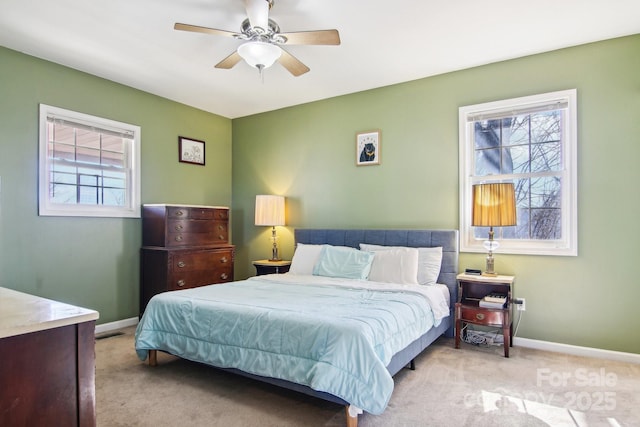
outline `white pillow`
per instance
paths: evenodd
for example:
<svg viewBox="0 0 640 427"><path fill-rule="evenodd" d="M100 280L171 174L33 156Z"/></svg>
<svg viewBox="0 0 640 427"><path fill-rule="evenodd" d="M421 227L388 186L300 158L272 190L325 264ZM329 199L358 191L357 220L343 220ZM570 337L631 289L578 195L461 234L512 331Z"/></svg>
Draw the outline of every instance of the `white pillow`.
<svg viewBox="0 0 640 427"><path fill-rule="evenodd" d="M442 257L442 247L423 247L418 249L418 265L417 280L420 285L431 285L436 284L441 269ZM402 247L387 246L364 244L360 244L360 249L368 251L376 251L393 249Z"/></svg>
<svg viewBox="0 0 640 427"><path fill-rule="evenodd" d="M417 285L418 259L419 251L415 248L395 248L386 250L378 250L374 251L375 255L371 268L368 280L372 281L389 283Z"/></svg>
<svg viewBox="0 0 640 427"><path fill-rule="evenodd" d="M442 247L432 247L426 248L418 248L419 253L418 282L422 285L436 285L440 273L442 261Z"/></svg>
<svg viewBox="0 0 640 427"><path fill-rule="evenodd" d="M292 263L289 270L289 273L303 275L313 275L313 269L320 256L322 249L324 245L311 245L298 243L292 259Z"/></svg>

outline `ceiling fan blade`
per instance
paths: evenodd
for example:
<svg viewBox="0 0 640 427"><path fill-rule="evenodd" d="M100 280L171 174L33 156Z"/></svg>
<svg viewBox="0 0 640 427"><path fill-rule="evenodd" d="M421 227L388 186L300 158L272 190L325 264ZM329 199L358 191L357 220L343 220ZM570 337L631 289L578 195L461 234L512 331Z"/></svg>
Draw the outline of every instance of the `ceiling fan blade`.
<svg viewBox="0 0 640 427"><path fill-rule="evenodd" d="M229 69L233 68L236 64L242 60L241 56L239 55L237 51L234 51L234 52L221 61L217 64L216 63L215 68L224 69Z"/></svg>
<svg viewBox="0 0 640 427"><path fill-rule="evenodd" d="M248 18L250 23L253 28L259 27L264 30L268 30L268 17L269 13L270 5L269 1L265 0L245 0L245 6Z"/></svg>
<svg viewBox="0 0 640 427"><path fill-rule="evenodd" d="M311 70L304 64L292 55L282 48L282 53L278 60L279 63L283 66L293 75L297 77Z"/></svg>
<svg viewBox="0 0 640 427"><path fill-rule="evenodd" d="M285 33L281 33L281 35L287 38L286 44L307 45L340 45L341 41L340 40L339 32L334 29L329 30L308 31Z"/></svg>
<svg viewBox="0 0 640 427"><path fill-rule="evenodd" d="M235 37L237 33L205 27L186 24L181 23L177 23L174 25L174 29L183 31L196 32L208 34L225 36L230 37Z"/></svg>

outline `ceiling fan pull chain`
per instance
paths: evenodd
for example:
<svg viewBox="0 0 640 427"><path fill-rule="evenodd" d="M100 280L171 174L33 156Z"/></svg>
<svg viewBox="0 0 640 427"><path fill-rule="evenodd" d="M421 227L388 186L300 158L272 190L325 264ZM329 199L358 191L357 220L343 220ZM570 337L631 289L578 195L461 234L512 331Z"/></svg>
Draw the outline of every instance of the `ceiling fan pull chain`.
<svg viewBox="0 0 640 427"><path fill-rule="evenodd" d="M264 65L259 64L259 65L255 66L258 68L262 84L264 84Z"/></svg>

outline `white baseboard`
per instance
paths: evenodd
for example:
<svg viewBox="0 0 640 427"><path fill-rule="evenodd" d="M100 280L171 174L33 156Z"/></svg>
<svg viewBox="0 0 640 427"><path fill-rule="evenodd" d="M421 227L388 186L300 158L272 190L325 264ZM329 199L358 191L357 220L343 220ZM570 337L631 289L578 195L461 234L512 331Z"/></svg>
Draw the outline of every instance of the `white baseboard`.
<svg viewBox="0 0 640 427"><path fill-rule="evenodd" d="M559 343L536 340L524 338L514 337L514 345L519 346L547 351L563 353L580 356L612 360L624 362L640 364L640 354L622 352L586 347L577 346Z"/></svg>
<svg viewBox="0 0 640 427"><path fill-rule="evenodd" d="M113 322L97 325L96 324L95 330L95 334L99 334L109 332L127 327L133 326L137 325L139 320L138 317L132 317L134 318L125 319Z"/></svg>

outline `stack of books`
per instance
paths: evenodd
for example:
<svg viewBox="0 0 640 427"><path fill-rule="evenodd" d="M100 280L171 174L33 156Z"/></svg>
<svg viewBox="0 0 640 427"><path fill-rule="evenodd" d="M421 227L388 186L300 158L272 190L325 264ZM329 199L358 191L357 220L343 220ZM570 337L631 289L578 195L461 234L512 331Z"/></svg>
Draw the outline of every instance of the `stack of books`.
<svg viewBox="0 0 640 427"><path fill-rule="evenodd" d="M507 300L507 295L492 293L487 295L479 301L479 306L486 308L496 308L500 309L504 307Z"/></svg>

